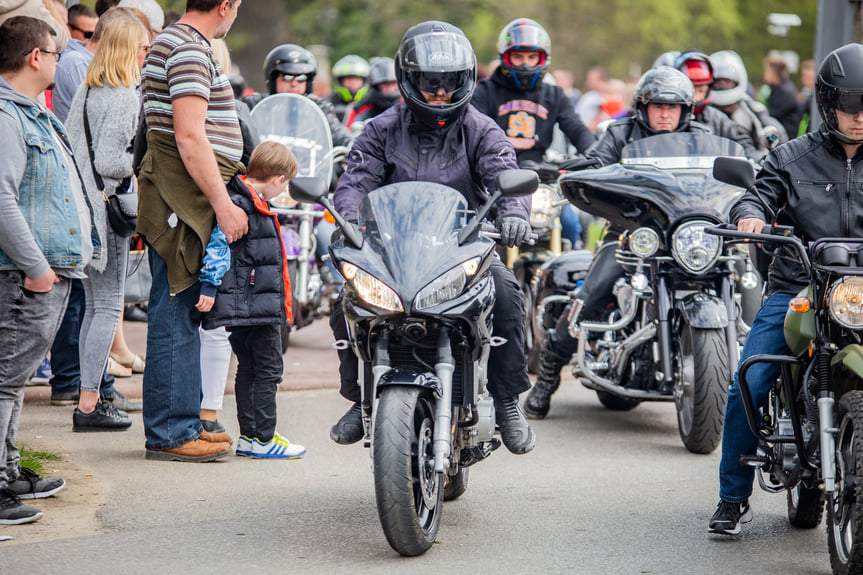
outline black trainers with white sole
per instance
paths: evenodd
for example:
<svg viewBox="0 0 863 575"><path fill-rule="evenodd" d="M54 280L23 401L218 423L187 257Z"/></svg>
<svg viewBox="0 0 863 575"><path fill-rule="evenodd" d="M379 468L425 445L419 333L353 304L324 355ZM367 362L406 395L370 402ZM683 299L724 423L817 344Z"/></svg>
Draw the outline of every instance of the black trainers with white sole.
<svg viewBox="0 0 863 575"><path fill-rule="evenodd" d="M19 475L17 479L9 483L8 487L19 499L37 499L46 498L52 496L64 488L66 484L64 480L60 478L43 478L31 470L25 467L19 467Z"/></svg>
<svg viewBox="0 0 863 575"><path fill-rule="evenodd" d="M21 503L20 498L9 488L0 489L0 525L14 525L28 523L38 520L42 517L42 512L36 509Z"/></svg>
<svg viewBox="0 0 863 575"><path fill-rule="evenodd" d="M750 506L748 500L740 503L733 503L720 500L716 511L713 515L709 523L709 532L718 534L735 535L739 533L741 529L741 524L750 522L753 518L753 514Z"/></svg>

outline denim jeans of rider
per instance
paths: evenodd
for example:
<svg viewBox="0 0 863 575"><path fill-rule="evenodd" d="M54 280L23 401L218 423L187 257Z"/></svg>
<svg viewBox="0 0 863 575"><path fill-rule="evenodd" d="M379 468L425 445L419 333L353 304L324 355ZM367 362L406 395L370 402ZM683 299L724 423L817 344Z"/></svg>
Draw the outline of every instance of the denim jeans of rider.
<svg viewBox="0 0 863 575"><path fill-rule="evenodd" d="M284 368L281 344L281 331L279 325L259 325L228 329L229 341L238 361L235 383L235 391L238 421L241 434L251 438L257 438L263 443L270 441L274 434L277 421L276 393L278 385L282 380Z"/></svg>
<svg viewBox="0 0 863 575"><path fill-rule="evenodd" d="M491 271L495 287L495 304L493 314L493 335L507 340L505 344L492 349L489 355L488 368L488 391L494 398L505 398L516 396L530 388L530 382L527 372L527 361L524 349L525 327L525 312L523 295L514 274L496 257L492 262ZM358 361L351 348L338 351L340 362L341 396L358 404L362 398L358 383ZM348 340L348 331L340 298L334 305L330 320L330 325L336 340Z"/></svg>
<svg viewBox="0 0 863 575"><path fill-rule="evenodd" d="M195 309L200 293L200 284L196 283L180 293L171 295L168 283L166 263L151 246L148 251L152 280L148 309L147 358L143 379L143 420L147 450L163 450L179 446L196 439L201 432L200 413L202 394L199 328L202 315Z"/></svg>
<svg viewBox="0 0 863 575"><path fill-rule="evenodd" d="M738 382L738 373L734 373L734 382L729 391L724 420L719 478L721 500L733 503L746 501L752 493L755 468L740 465L739 456L755 454L759 442L749 427L744 405ZM777 293L768 298L756 315L741 354L741 361L758 354L784 355L791 354L784 337L784 319L793 294ZM769 394L779 372L779 365L757 362L747 372L747 381L756 409L764 409L767 405Z"/></svg>
<svg viewBox="0 0 863 575"><path fill-rule="evenodd" d="M15 442L23 400L25 386L47 353L60 324L69 294L69 281L63 278L46 293L35 293L24 289L24 274L19 271L0 271L0 316L4 324L0 332L0 439L0 490L17 478L19 455Z"/></svg>

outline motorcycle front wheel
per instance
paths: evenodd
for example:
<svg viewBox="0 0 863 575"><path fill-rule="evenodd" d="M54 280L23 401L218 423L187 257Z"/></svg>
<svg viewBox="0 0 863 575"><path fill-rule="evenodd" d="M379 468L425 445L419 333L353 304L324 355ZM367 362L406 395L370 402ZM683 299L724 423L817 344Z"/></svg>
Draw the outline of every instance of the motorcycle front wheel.
<svg viewBox="0 0 863 575"><path fill-rule="evenodd" d="M817 487L811 488L805 487L802 483L798 483L794 488L787 490L787 509L789 521L795 527L806 529L810 529L816 527L820 524L823 513L824 505L824 492Z"/></svg>
<svg viewBox="0 0 863 575"><path fill-rule="evenodd" d="M690 452L702 454L711 453L721 441L724 414L730 377L725 331L721 329L703 329L695 328L683 322L679 336L674 387L674 395L680 436L685 446Z"/></svg>
<svg viewBox="0 0 863 575"><path fill-rule="evenodd" d="M863 572L863 544L860 540L863 529L863 512L857 509L859 478L863 477L863 391L850 391L840 398L838 410L839 432L836 442L836 490L830 494L827 502L828 516L827 525L828 543L832 570L835 575L855 574Z"/></svg>
<svg viewBox="0 0 863 575"><path fill-rule="evenodd" d="M435 473L433 462L434 406L429 390L413 387L386 387L382 390L375 417L373 456L376 500L379 517L385 536L393 549L403 556L417 556L429 549L435 540L440 524L444 492L444 475Z"/></svg>

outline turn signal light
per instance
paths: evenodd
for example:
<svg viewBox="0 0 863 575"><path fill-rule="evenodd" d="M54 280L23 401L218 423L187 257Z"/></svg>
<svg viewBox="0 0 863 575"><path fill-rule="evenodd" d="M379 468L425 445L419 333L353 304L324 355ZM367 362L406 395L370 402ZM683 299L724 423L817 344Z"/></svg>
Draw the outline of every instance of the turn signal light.
<svg viewBox="0 0 863 575"><path fill-rule="evenodd" d="M327 210L326 209L324 216L325 221L331 224L335 224L336 223L334 218L331 213Z"/></svg>
<svg viewBox="0 0 863 575"><path fill-rule="evenodd" d="M799 313L803 313L809 311L812 307L809 299L804 297L794 297L789 303L789 307L794 311Z"/></svg>

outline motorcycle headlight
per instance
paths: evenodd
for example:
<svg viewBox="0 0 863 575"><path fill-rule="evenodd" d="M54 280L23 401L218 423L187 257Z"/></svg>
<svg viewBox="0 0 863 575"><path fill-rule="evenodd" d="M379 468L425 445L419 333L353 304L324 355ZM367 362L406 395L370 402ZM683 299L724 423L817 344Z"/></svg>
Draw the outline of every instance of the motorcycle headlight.
<svg viewBox="0 0 863 575"><path fill-rule="evenodd" d="M440 303L448 301L461 294L467 282L467 277L476 274L481 261L481 257L475 257L449 270L424 287L417 295L414 301L414 308L418 310L428 309Z"/></svg>
<svg viewBox="0 0 863 575"><path fill-rule="evenodd" d="M659 236L657 232L650 228L638 228L630 234L629 243L630 250L637 256L643 258L651 256L657 252L659 248Z"/></svg>
<svg viewBox="0 0 863 575"><path fill-rule="evenodd" d="M537 190L533 193L532 198L530 221L531 226L535 228L547 228L551 226L554 219L558 217L562 209L562 206L554 207L560 198L552 188L546 185L540 185Z"/></svg>
<svg viewBox="0 0 863 575"><path fill-rule="evenodd" d="M366 272L353 264L345 263L342 267L342 271L344 276L355 288L362 299L369 304L379 308L391 311L404 311L403 305L398 296L392 289L383 282L374 276Z"/></svg>
<svg viewBox="0 0 863 575"><path fill-rule="evenodd" d="M863 277L848 276L836 281L830 289L828 299L830 316L838 323L848 328L855 329L863 328Z"/></svg>
<svg viewBox="0 0 863 575"><path fill-rule="evenodd" d="M711 267L719 256L722 248L722 241L720 237L706 234L705 229L715 224L705 221L692 221L684 224L675 231L672 240L672 254L675 260L687 271L694 274L702 273Z"/></svg>
<svg viewBox="0 0 863 575"><path fill-rule="evenodd" d="M286 190L270 200L269 199L269 203L273 206L277 208L282 208L286 209L295 207L298 202L291 197Z"/></svg>

